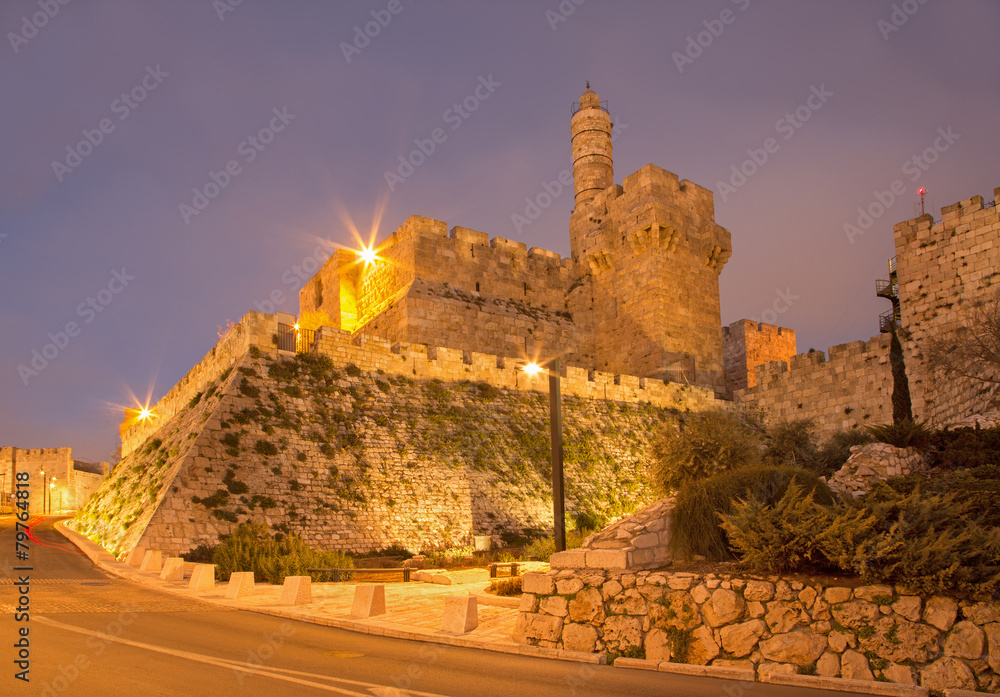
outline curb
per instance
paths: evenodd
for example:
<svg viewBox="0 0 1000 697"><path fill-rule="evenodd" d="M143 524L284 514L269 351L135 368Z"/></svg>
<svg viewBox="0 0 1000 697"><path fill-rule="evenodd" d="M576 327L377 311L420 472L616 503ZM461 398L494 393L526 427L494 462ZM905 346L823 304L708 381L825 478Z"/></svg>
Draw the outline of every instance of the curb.
<svg viewBox="0 0 1000 697"><path fill-rule="evenodd" d="M517 644L500 644L484 641L474 637L446 635L401 629L397 627L366 623L344 618L319 618L274 608L261 608L241 607L232 602L225 602L201 596L198 600L234 609L268 615L370 635L427 642L457 647L479 649L500 653L601 665L605 665L607 655ZM107 572L128 580L154 586L161 590L173 592L181 589L166 582L160 582L158 576L137 576L113 567L108 563L116 561L115 557L91 540L65 527L64 522L60 521L53 526L98 566Z"/></svg>
<svg viewBox="0 0 1000 697"><path fill-rule="evenodd" d="M928 697L929 689L925 687L913 686L886 682L825 677L805 675L775 673L770 676L766 683L820 689L875 695L885 695L889 697Z"/></svg>
<svg viewBox="0 0 1000 697"><path fill-rule="evenodd" d="M752 670L726 667L675 663L667 661L657 661L642 659L619 658L614 661L615 667L653 671L701 677L707 677L748 682L755 682L756 673Z"/></svg>

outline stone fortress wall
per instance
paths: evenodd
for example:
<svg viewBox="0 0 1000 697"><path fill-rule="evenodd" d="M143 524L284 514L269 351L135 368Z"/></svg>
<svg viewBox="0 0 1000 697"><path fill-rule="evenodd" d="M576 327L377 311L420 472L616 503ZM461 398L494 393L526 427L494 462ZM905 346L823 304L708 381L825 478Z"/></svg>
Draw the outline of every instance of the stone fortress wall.
<svg viewBox="0 0 1000 697"><path fill-rule="evenodd" d="M942 220L936 223L930 214L895 224L896 268L901 314L901 337L914 417L936 427L944 427L964 417L990 408L990 391L970 381L932 373L927 365L926 347L931 338L945 336L966 323L973 303L991 291L1000 272L1000 216L996 209L999 187L991 204L978 195L942 209ZM814 419L820 437L849 427L892 422L893 381L889 361L890 334L884 333L865 342L857 341L832 347L827 361L822 352L811 352L757 366L754 372L756 384L732 392L735 402L761 410L768 420ZM741 355L746 357L747 370L753 363L750 339L739 345L739 327L726 333L729 359L741 371ZM760 354L777 349L777 342Z"/></svg>
<svg viewBox="0 0 1000 697"><path fill-rule="evenodd" d="M816 427L816 433L821 439L835 432L857 426L892 423L892 376L889 361L889 334L874 337L867 342L857 341L830 347L828 359L822 350L794 355L789 361L774 361L755 367L755 386L734 391L734 402L760 411L768 423L812 418Z"/></svg>
<svg viewBox="0 0 1000 697"><path fill-rule="evenodd" d="M0 491L9 495L17 491L15 473L28 473L29 514L40 515L45 511L74 510L80 508L101 485L109 473L109 463L84 463L75 461L72 456L71 448L50 448L28 449L3 446L0 450ZM43 510L43 491L46 486L45 505Z"/></svg>
<svg viewBox="0 0 1000 697"><path fill-rule="evenodd" d="M353 335L348 331L322 326L316 333L311 353L330 357L335 365L341 368L351 363L366 371L379 371L412 379L454 381L482 381L499 388L547 392L548 384L544 372L532 378L519 368L516 360L500 356L420 344L391 343L385 339L365 334ZM267 353L274 350L273 338L278 331L279 316L250 311L221 342L151 409L157 416L153 419L129 424L123 435L122 457L131 453L228 369L232 368L253 346ZM562 369L561 391L564 395L617 401L635 404L642 402L669 408L700 410L726 404L716 398L712 390L637 376L606 373L565 365Z"/></svg>
<svg viewBox="0 0 1000 697"><path fill-rule="evenodd" d="M1000 270L1000 214L996 205L1000 192L997 187L992 203L978 195L943 208L941 221L935 222L930 214L898 223L894 227L903 345L914 415L936 426L943 426L974 413L987 411L991 395L969 381L933 373L926 365L926 344L933 337L945 337L967 322L969 313L975 301L995 292Z"/></svg>
<svg viewBox="0 0 1000 697"><path fill-rule="evenodd" d="M723 350L726 385L726 392L730 397L737 390L756 386L756 366L775 361L783 361L787 363L796 353L796 340L794 331L783 327L742 319L723 327Z"/></svg>

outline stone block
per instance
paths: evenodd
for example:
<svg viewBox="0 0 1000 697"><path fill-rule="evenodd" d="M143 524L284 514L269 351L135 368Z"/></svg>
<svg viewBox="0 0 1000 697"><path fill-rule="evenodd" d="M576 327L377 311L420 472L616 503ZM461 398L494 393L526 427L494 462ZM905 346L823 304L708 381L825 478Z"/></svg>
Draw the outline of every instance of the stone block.
<svg viewBox="0 0 1000 697"><path fill-rule="evenodd" d="M351 613L351 617L364 618L369 618L375 616L386 614L385 595L384 585L360 585L356 587Z"/></svg>
<svg viewBox="0 0 1000 697"><path fill-rule="evenodd" d="M571 569L580 569L587 568L587 559L588 549L576 549L568 550L551 555L549 563L552 569L570 568Z"/></svg>
<svg viewBox="0 0 1000 697"><path fill-rule="evenodd" d="M311 603L311 576L291 576L285 578L279 603L281 605L302 605Z"/></svg>
<svg viewBox="0 0 1000 697"><path fill-rule="evenodd" d="M146 548L144 545L138 545L129 554L126 559L126 563L131 566L140 566L145 556Z"/></svg>
<svg viewBox="0 0 1000 697"><path fill-rule="evenodd" d="M246 597L252 597L255 592L254 576L252 572L233 572L230 577L225 596L227 599L236 600Z"/></svg>
<svg viewBox="0 0 1000 697"><path fill-rule="evenodd" d="M539 595L551 595L555 593L555 578L542 573L525 573L522 578L522 593L531 593Z"/></svg>
<svg viewBox="0 0 1000 697"><path fill-rule="evenodd" d="M453 634L464 634L478 627L478 608L476 596L456 596L445 599L444 612L442 622L442 631Z"/></svg>
<svg viewBox="0 0 1000 697"><path fill-rule="evenodd" d="M160 571L160 579L170 581L183 581L183 570L184 560L180 557L170 557L165 560Z"/></svg>
<svg viewBox="0 0 1000 697"><path fill-rule="evenodd" d="M188 588L192 590L210 590L214 588L215 584L215 564L196 564L189 580Z"/></svg>
<svg viewBox="0 0 1000 697"><path fill-rule="evenodd" d="M159 573L162 568L162 553L158 550L146 550L139 568L140 571L149 571Z"/></svg>

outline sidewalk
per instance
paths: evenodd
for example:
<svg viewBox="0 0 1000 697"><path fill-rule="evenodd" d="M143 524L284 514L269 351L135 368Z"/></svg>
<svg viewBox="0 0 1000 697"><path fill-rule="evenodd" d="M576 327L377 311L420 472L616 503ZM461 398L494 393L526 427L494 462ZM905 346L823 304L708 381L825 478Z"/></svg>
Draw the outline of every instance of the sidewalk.
<svg viewBox="0 0 1000 697"><path fill-rule="evenodd" d="M109 573L190 599L204 601L215 605L276 616L368 634L529 656L601 664L606 660L604 655L538 647L515 643L511 638L518 613L519 599L493 596L484 592L490 583L487 570L477 569L448 572L455 582L450 586L414 581L406 583L385 583L386 614L374 619L358 619L350 616L356 584L344 583L312 583L312 603L300 606L282 606L278 604L283 587L269 584L255 584L255 596L239 600L228 600L224 597L227 584L218 583L212 592L188 590L187 583L193 564L185 564L185 580L181 582L162 581L157 573L139 571L137 567L118 561L102 547L66 527L61 521L55 527L97 565ZM477 597L479 626L462 636L441 631L445 598L470 595Z"/></svg>

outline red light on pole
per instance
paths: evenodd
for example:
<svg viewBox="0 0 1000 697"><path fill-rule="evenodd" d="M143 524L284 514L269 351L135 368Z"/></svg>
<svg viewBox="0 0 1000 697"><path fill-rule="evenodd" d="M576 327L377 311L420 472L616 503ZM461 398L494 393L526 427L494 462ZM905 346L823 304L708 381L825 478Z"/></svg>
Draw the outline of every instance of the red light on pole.
<svg viewBox="0 0 1000 697"><path fill-rule="evenodd" d="M925 190L922 186L918 191L920 196L921 208L921 216L925 215L924 200L925 194Z"/></svg>

